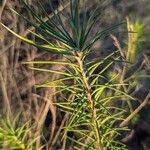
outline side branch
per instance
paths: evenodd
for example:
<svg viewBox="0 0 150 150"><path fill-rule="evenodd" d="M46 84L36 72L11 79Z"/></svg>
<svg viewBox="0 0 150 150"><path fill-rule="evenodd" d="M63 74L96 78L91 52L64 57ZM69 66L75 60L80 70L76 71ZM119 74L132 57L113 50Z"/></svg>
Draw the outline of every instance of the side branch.
<svg viewBox="0 0 150 150"><path fill-rule="evenodd" d="M138 107L125 119L120 125L120 127L124 127L124 126L128 125L128 124L133 117L137 114L138 114L141 109L146 106L146 105L149 101L150 97L150 92L149 92L145 99L139 106L140 107Z"/></svg>

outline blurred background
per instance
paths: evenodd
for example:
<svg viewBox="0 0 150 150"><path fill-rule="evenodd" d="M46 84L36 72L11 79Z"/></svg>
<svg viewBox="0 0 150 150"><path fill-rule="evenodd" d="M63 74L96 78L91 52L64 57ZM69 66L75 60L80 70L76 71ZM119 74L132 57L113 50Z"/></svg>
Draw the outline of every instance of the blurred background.
<svg viewBox="0 0 150 150"><path fill-rule="evenodd" d="M23 115L24 119L33 118L36 120L42 119L46 127L51 123L49 108L43 98L47 98L48 93L50 89L35 89L34 85L42 83L52 77L47 74L42 74L35 72L28 67L33 67L31 66L23 65L21 62L35 60L59 60L63 59L62 57L36 48L23 42L17 38L0 26L0 112L1 118L7 111L14 117L18 112L23 111ZM109 25L123 21L127 21L127 26L125 26L123 30L118 30L117 34L107 37L106 39L100 40L95 44L94 51L90 55L91 59L96 55L103 57L118 48L115 43L116 37L123 52L128 52L128 60L132 60L133 64L129 70L128 76L133 79L129 83L134 86L130 90L130 94L137 98L137 102L133 103L133 110L143 102L150 90L150 18L150 0L110 0L107 7L102 12L102 18L97 23L92 32ZM125 140L129 150L150 150L150 103L147 103L139 112L133 121L129 125L131 131ZM0 0L0 21L16 32L23 36L26 36L36 40L34 36L29 34L29 30L35 30L24 19L12 12L9 8L13 8L31 20L35 20L29 12L25 8L21 1L15 0ZM135 28L139 33L139 37L134 41L130 41L131 47L134 51L129 52L129 35L128 31L134 31ZM40 15L44 18L44 14L39 8L36 0L28 0L29 5ZM58 0L52 0L53 6L64 11L68 9L68 0L63 1L65 8L62 8ZM42 0L44 7L50 15L52 13L48 4L48 0ZM89 1L87 6L89 10L93 10L95 6L95 1ZM58 127L62 116L57 111L57 123ZM132 72L138 72L138 74L132 78L131 76ZM59 65L58 69L63 69ZM53 108L55 112L58 108ZM45 112L43 117L42 115L44 110Z"/></svg>

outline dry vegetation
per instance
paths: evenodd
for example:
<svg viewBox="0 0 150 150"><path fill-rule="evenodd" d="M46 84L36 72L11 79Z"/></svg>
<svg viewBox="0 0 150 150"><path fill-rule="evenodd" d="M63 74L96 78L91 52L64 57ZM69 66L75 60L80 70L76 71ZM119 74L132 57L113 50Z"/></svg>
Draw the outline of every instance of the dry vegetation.
<svg viewBox="0 0 150 150"><path fill-rule="evenodd" d="M21 113L21 121L24 122L31 120L37 124L36 129L31 130L30 137L35 134L43 136L41 141L37 139L36 148L38 150L41 142L45 143L47 137L50 142L46 145L50 145L49 149L58 149L56 143L57 143L60 149L65 149L66 142L65 138L61 147L57 141L62 128L68 118L68 114L60 113L60 110L51 102L57 102L58 97L56 95L48 96L49 93L55 92L55 88L46 88L36 89L34 85L43 83L48 80L58 79L59 76L46 73L40 73L29 68L35 67L33 64L27 65L22 64L21 62L35 60L56 60L61 61L65 59L62 56L44 51L38 49L21 41L6 30L0 25L0 101L0 113L2 118L8 113L12 121L20 111ZM128 104L130 111L127 118L119 126L124 126L129 124L129 128L131 128L131 132L126 135L123 140L131 150L142 150L141 147L145 147L144 150L148 150L148 145L150 137L150 129L149 125L150 121L149 114L149 100L150 96L149 92L150 86L149 87L150 75L150 54L148 40L148 36L147 31L150 29L148 17L149 18L148 12L145 14L141 7L137 12L138 5L141 5L149 11L149 2L147 1L140 2L135 7L135 2L129 4L124 0L116 0L113 5L109 6L104 12L101 22L97 23L91 34L100 26L103 27L107 24L108 25L116 21L124 20L127 15L138 12L139 17L145 15L145 19L143 21L145 25L144 28L144 37L146 42L140 44L139 48L141 51L137 52L134 64L128 71L123 66L115 68L121 75L120 79L120 83L128 82L131 86L129 87L124 87L125 91L137 100L132 103ZM29 29L34 31L34 28L29 25L26 21L9 10L9 8L14 8L22 14L32 20L34 20L29 12L27 12L22 3L17 0L1 0L0 17L0 21L16 32L23 36L27 36L37 40L34 36L29 34ZM130 35L119 33L117 38L113 35L109 37L106 41L98 41L94 46L95 49L104 49L98 52L94 52L88 57L92 60L95 55L100 55L103 57L110 53L112 49L119 49L123 56L129 48L129 44L135 44L135 41L132 41L132 35ZM30 0L29 3L40 15L42 12L37 5L36 0ZM64 68L60 65L56 65L52 66L44 65L45 68L52 69L56 69L62 71ZM125 40L124 40L128 35L131 38L128 44L124 44ZM44 1L45 7L52 17L51 13L47 5L48 1ZM62 10L63 8L58 6L58 2L53 0L55 6ZM89 9L93 9L94 5L90 2ZM69 2L65 1L65 7L67 8ZM134 12L130 11L131 8L135 8ZM131 27L128 27L128 31L130 31ZM133 124L129 121L133 120ZM139 126L142 122L143 126ZM146 131L148 134L144 135ZM122 12L119 15L118 12ZM29 127L32 123L31 121Z"/></svg>

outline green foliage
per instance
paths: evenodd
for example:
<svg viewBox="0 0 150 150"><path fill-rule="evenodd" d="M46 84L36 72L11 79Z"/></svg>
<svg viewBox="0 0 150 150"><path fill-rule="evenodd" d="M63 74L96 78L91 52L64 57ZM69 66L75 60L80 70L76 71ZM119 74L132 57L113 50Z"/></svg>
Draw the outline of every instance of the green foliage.
<svg viewBox="0 0 150 150"><path fill-rule="evenodd" d="M38 137L30 137L31 131L30 125L31 126L29 121L24 124L22 123L24 122L20 121L20 115L18 115L14 120L10 119L10 117L9 116L5 116L3 120L3 118L1 118L0 123L0 149L7 150L18 150L16 149L23 150L33 150L35 145L35 143Z"/></svg>
<svg viewBox="0 0 150 150"><path fill-rule="evenodd" d="M45 72L52 74L59 74L59 79L47 81L41 85L36 85L37 88L46 87L51 87L57 90L53 93L49 93L49 96L53 95L57 95L58 99L54 104L64 113L68 115L68 119L66 120L65 125L61 131L60 138L63 139L58 142L62 144L65 139L67 140L65 147L67 149L71 145L73 149L82 149L96 150L106 150L110 149L113 150L126 149L125 145L121 143L118 139L122 132L126 131L128 128L119 127L119 123L124 120L125 113L126 113L124 109L120 108L119 104L122 100L129 101L134 99L121 89L116 88L119 86L123 86L125 84L116 83L112 82L117 78L118 74L113 74L110 78L106 78L103 74L120 59L120 55L118 51L112 53L103 59L98 58L91 61L87 57L92 47L96 41L107 36L123 23L111 26L99 31L95 34L91 36L91 31L95 23L99 18L99 6L95 10L88 18L86 9L81 12L80 4L80 0L70 0L70 10L66 15L58 11L54 11L50 0L49 0L50 6L53 11L53 19L51 19L45 10L40 1L38 1L39 5L49 20L48 22L44 22L42 18L36 14L34 10L30 8L28 4L24 1L22 1L35 20L35 22L32 22L14 10L11 10L22 17L38 30L38 33L32 31L31 33L41 40L42 40L41 44L37 42L17 34L3 24L1 23L2 26L19 38L24 41L39 48L56 53L61 54L65 57L66 61L37 61L27 62L24 64L35 64L33 65L41 64L54 65L58 64L64 66L62 71L41 68L37 67L31 68L36 71ZM1 131L3 136L8 134L7 143L11 143L12 139L8 139L10 134L14 133L12 137L16 134L15 138L19 141L14 142L16 147L16 145L20 148L30 146L24 144L25 137L19 135L26 135L28 131L25 130L26 126L25 124L24 126L20 127L15 130L10 128ZM62 16L67 19L69 27L66 27L63 21ZM97 72L98 68L103 68L99 71ZM50 38L55 40L51 42ZM81 13L83 14L81 19Z"/></svg>
<svg viewBox="0 0 150 150"><path fill-rule="evenodd" d="M128 42L127 46L128 46L127 56L126 60L132 63L133 65L136 61L139 50L140 47L142 43L140 42L143 42L145 40L144 35L144 27L145 25L137 19L134 20L132 19L127 18L127 22L128 34Z"/></svg>
<svg viewBox="0 0 150 150"><path fill-rule="evenodd" d="M50 0L49 0L50 6L53 11L54 19L49 18L49 16L45 11L40 1L38 1L39 5L49 20L48 22L44 22L42 18L35 13L35 11L30 8L26 2L22 0L27 9L32 15L35 20L35 22L31 22L31 21L21 14L12 9L11 10L23 18L27 21L39 31L41 32L37 33L31 31L31 34L35 35L38 38L42 40L44 44L41 44L34 41L21 36L11 30L3 24L1 23L2 27L3 26L12 33L19 38L24 41L39 48L56 53L59 53L67 55L73 55L75 51L76 52L81 51L85 53L89 51L92 46L98 39L103 38L109 35L111 31L112 31L118 27L120 25L124 23L122 23L118 24L107 27L101 31L99 31L94 35L90 38L89 39L89 35L95 23L99 18L99 14L98 16L100 10L97 7L88 19L86 9L83 13L83 17L81 19L80 12L80 5L78 0L74 2L70 0L70 12L66 14L66 15L61 12L57 11L54 11ZM66 18L68 22L69 28L71 29L70 34L67 30L65 24L62 20L61 18L62 16ZM48 37L48 36L53 38L54 39L58 42L61 42L61 46L55 43L51 43Z"/></svg>

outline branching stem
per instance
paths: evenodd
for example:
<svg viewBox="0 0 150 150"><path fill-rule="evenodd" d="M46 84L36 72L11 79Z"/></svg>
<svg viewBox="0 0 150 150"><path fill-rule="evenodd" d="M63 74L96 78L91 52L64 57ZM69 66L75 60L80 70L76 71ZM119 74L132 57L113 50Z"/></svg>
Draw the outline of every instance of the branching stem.
<svg viewBox="0 0 150 150"><path fill-rule="evenodd" d="M92 112L92 120L94 132L95 132L96 146L95 145L96 150L102 150L102 145L99 131L98 127L97 118L96 120L97 116L96 109L94 101L92 98L92 94L90 93L92 93L91 88L88 81L87 76L84 70L83 61L83 55L81 52L76 54L76 59L78 63L82 77L84 86L85 88L87 99L89 101L91 110Z"/></svg>

